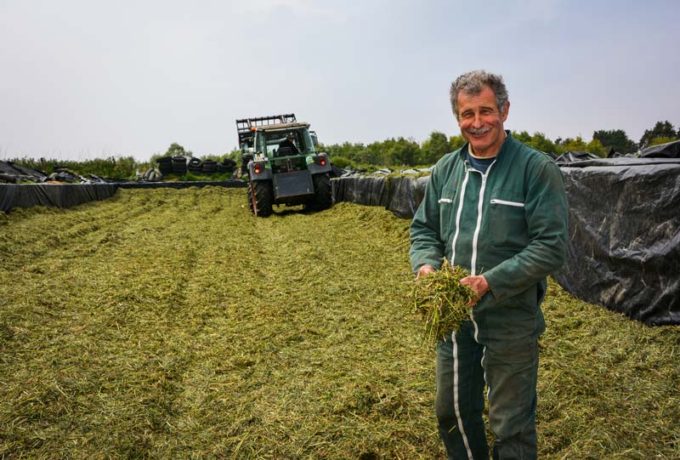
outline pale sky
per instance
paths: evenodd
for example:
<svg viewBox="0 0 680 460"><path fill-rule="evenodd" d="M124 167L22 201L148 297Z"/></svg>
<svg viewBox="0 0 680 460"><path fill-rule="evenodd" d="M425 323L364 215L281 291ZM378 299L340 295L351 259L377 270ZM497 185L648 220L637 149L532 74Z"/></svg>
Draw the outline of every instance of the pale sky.
<svg viewBox="0 0 680 460"><path fill-rule="evenodd" d="M550 138L583 136L588 141L596 129L623 129L635 142L658 121L668 120L677 128L680 123L680 0L492 0L484 2L451 0L239 0L182 1L172 0L0 0L0 159L23 157L78 160L130 155L143 162L177 142L197 156L226 153L237 147L235 118L294 112L299 120L310 122L323 143L359 142L368 143L401 136L422 142L435 130L451 135L460 134L448 101L449 84L459 73L480 68L504 75L512 103L506 129L543 133Z"/></svg>

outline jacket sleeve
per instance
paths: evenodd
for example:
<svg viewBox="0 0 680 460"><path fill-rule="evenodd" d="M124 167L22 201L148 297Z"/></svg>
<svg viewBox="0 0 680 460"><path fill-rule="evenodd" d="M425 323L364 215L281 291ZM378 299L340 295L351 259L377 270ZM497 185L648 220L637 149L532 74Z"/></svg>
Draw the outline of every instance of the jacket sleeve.
<svg viewBox="0 0 680 460"><path fill-rule="evenodd" d="M484 273L494 298L498 301L517 295L561 267L566 260L568 231L567 218L567 201L562 174L557 165L547 159L534 165L535 172L530 171L525 202L525 209L528 228L529 244L520 252Z"/></svg>
<svg viewBox="0 0 680 460"><path fill-rule="evenodd" d="M435 166L425 189L424 197L416 211L410 227L410 260L412 269L415 273L422 266L428 264L437 269L440 268L444 254L444 243L442 242L440 221L439 200L441 193L441 186L439 176L439 169Z"/></svg>

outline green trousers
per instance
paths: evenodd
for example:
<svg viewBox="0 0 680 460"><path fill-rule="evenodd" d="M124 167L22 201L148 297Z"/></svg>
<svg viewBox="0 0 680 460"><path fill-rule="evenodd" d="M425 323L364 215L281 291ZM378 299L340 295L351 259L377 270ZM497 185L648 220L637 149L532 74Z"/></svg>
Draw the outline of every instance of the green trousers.
<svg viewBox="0 0 680 460"><path fill-rule="evenodd" d="M533 338L519 340L493 341L480 345L474 338L474 327L471 321L465 321L459 331L438 342L437 349L437 379L436 412L440 433L449 459L489 459L489 454L483 418L485 382L488 389L490 427L495 439L492 452L494 459L533 459L537 457L536 438L536 387L538 363L538 348L537 339Z"/></svg>

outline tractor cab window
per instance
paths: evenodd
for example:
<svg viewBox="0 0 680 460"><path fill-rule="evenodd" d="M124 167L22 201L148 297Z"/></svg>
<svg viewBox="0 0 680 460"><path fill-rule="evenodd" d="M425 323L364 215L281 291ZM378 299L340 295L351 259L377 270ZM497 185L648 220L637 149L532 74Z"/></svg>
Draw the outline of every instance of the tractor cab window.
<svg viewBox="0 0 680 460"><path fill-rule="evenodd" d="M294 132L277 132L267 133L266 138L267 152L273 152L277 156L285 156L296 155L304 151L304 146L298 133L293 131Z"/></svg>

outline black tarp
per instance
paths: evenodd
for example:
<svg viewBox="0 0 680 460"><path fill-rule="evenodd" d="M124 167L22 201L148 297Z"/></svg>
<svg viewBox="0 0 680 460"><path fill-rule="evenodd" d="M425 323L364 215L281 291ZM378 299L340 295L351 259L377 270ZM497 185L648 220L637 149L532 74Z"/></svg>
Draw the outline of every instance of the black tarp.
<svg viewBox="0 0 680 460"><path fill-rule="evenodd" d="M7 212L14 208L27 208L38 205L66 208L91 201L105 199L113 196L117 188L116 184L43 184L0 184L0 211Z"/></svg>
<svg viewBox="0 0 680 460"><path fill-rule="evenodd" d="M374 206L387 206L387 198L384 193L385 189L385 177L350 176L339 179L335 179L333 188L335 201L343 201Z"/></svg>
<svg viewBox="0 0 680 460"><path fill-rule="evenodd" d="M333 180L335 201L342 201L375 206L382 206L403 218L409 218L413 216L424 194L425 185L429 179L429 175L418 178L408 176L400 177L389 176L383 177L351 176Z"/></svg>
<svg viewBox="0 0 680 460"><path fill-rule="evenodd" d="M555 274L555 278L567 291L584 300L602 305L650 325L680 324L680 160L673 159L617 158L607 159L571 156L561 167L569 202L569 239L568 260L563 270ZM334 180L335 200L383 206L401 217L411 218L422 198L427 178L342 177Z"/></svg>
<svg viewBox="0 0 680 460"><path fill-rule="evenodd" d="M569 204L569 229L570 239L568 263L555 277L564 288L586 301L597 303L651 325L680 324L680 160L615 158L615 159L584 162L562 167Z"/></svg>
<svg viewBox="0 0 680 460"><path fill-rule="evenodd" d="M172 188L176 189L194 187L217 186L230 188L245 187L246 183L239 180L221 181L169 182L130 182L108 183L78 184L57 184L53 183L31 184L0 184L0 211L7 212L14 208L28 208L34 206L49 206L63 208L67 208L91 201L104 199L112 197L118 188Z"/></svg>
<svg viewBox="0 0 680 460"><path fill-rule="evenodd" d="M390 210L398 216L404 218L409 218L413 216L423 198L426 184L429 180L429 176L417 177L388 177L387 201L386 208Z"/></svg>
<svg viewBox="0 0 680 460"><path fill-rule="evenodd" d="M677 159L680 158L680 141L676 141L668 143L652 146L645 148L640 151L640 156L644 158L673 158Z"/></svg>
<svg viewBox="0 0 680 460"><path fill-rule="evenodd" d="M29 168L7 161L0 161L0 183L4 182L15 183L20 181L41 182L45 180L47 176L43 172Z"/></svg>
<svg viewBox="0 0 680 460"><path fill-rule="evenodd" d="M586 160L596 160L600 158L600 157L588 152L570 151L558 156L555 161L558 165L571 164L569 163L580 162Z"/></svg>

